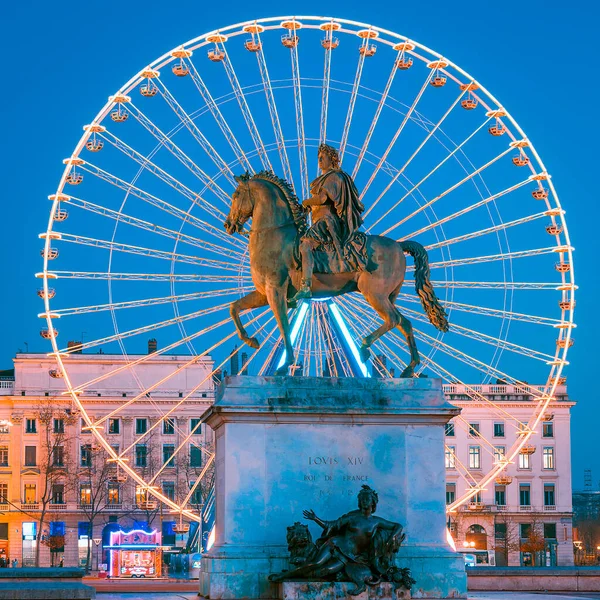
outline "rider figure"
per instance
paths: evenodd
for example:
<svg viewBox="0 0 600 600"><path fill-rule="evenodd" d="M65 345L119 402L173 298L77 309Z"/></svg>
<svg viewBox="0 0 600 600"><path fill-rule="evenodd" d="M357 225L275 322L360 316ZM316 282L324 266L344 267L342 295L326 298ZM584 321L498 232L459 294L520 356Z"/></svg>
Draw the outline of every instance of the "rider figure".
<svg viewBox="0 0 600 600"><path fill-rule="evenodd" d="M355 263L354 268L360 265L361 250L355 238L362 221L361 214L364 210L364 206L360 200L358 191L351 176L340 169L338 150L326 144L320 144L318 155L318 163L322 173L310 186L311 198L304 200L302 205L311 211L312 224L300 242L300 252L302 260L302 279L301 286L294 298L296 300L311 298L312 277L314 266L313 251L320 247L334 250L341 265Z"/></svg>

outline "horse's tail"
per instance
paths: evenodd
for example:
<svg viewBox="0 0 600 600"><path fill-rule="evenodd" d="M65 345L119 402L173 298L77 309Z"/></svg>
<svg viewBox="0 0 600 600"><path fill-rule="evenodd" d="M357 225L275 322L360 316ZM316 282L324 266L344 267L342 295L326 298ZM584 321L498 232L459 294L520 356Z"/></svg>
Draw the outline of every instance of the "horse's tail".
<svg viewBox="0 0 600 600"><path fill-rule="evenodd" d="M430 279L430 272L427 252L423 246L417 242L413 241L401 241L400 245L403 251L407 253L413 257L415 264L415 289L421 300L422 305L430 321L438 330L446 332L449 328L449 324L447 319L447 315L435 294Z"/></svg>

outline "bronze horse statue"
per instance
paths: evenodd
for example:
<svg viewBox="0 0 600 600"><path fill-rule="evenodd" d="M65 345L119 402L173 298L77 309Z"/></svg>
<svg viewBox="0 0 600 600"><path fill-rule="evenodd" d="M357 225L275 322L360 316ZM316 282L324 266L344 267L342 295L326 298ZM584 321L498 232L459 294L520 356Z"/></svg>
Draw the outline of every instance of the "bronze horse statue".
<svg viewBox="0 0 600 600"><path fill-rule="evenodd" d="M238 186L233 194L231 209L224 226L228 234L242 233L244 224L252 217L252 223L249 238L249 253L251 274L256 290L230 304L230 313L241 340L255 349L260 347L259 340L249 336L240 319L241 312L267 305L272 309L285 346L286 356L284 363L274 374L284 376L295 361L287 312L288 304L301 286L302 273L297 257L298 240L306 227L306 210L300 205L289 183L267 170L252 176L236 176ZM395 304L405 277L406 265L405 253L413 256L415 263L415 288L430 322L440 331L447 331L449 327L445 311L438 301L431 284L427 253L422 245L414 241L397 241L381 236L366 236L367 267L363 270L338 273L315 273L312 282L312 297L329 297L359 291L383 320L383 324L363 339L360 349L361 358L365 363L370 355L369 347L387 332L397 327L406 339L410 353L410 361L400 377L412 377L420 359L410 321L399 312Z"/></svg>

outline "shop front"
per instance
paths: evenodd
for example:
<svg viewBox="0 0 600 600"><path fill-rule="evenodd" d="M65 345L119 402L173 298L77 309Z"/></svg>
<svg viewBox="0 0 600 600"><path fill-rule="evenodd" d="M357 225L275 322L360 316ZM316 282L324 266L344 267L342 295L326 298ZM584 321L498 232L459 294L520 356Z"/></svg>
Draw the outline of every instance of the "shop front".
<svg viewBox="0 0 600 600"><path fill-rule="evenodd" d="M104 549L108 551L109 558L108 565L110 578L153 578L162 577L162 559L161 534L158 530L148 531L141 529L134 529L129 531L122 530L110 532L110 544Z"/></svg>

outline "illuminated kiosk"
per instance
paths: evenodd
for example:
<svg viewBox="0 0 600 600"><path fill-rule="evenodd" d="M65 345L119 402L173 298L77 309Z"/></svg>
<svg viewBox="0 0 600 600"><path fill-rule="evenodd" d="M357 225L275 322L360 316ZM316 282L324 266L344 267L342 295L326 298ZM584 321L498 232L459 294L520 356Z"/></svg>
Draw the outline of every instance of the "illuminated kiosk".
<svg viewBox="0 0 600 600"><path fill-rule="evenodd" d="M121 530L110 533L110 544L106 548L109 552L109 576L116 578L156 578L162 575L162 561L161 534L158 530L146 531L139 529L134 529L126 532Z"/></svg>

